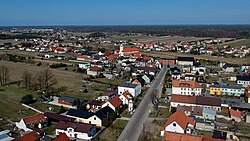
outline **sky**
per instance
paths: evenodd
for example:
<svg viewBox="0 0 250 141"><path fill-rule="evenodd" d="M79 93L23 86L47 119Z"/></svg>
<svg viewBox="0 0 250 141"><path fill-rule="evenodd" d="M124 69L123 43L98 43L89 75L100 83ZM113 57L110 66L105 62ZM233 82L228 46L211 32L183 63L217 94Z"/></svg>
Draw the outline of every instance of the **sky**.
<svg viewBox="0 0 250 141"><path fill-rule="evenodd" d="M38 26L47 25L45 26L54 25L176 25L219 24L250 24L250 0L0 0L0 26Z"/></svg>

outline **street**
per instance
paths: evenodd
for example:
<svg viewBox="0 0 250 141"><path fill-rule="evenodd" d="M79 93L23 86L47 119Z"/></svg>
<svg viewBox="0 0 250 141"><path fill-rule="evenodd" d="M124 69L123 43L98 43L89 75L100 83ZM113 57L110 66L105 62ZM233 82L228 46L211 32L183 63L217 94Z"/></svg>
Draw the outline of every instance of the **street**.
<svg viewBox="0 0 250 141"><path fill-rule="evenodd" d="M138 140L139 137L143 128L145 122L148 120L149 112L152 108L152 104L150 94L151 96L151 93L157 90L161 91L160 88L161 88L161 84L163 81L164 80L167 69L167 68L168 67L164 66L159 73L155 78L154 82L151 85L138 107L133 115L129 121L121 134L118 139L118 141L134 141Z"/></svg>

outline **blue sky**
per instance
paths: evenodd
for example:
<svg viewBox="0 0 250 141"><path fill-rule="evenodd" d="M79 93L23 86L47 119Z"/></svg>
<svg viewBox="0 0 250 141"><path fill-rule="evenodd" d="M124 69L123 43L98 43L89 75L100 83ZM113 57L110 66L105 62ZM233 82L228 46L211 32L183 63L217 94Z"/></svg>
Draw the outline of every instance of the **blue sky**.
<svg viewBox="0 0 250 141"><path fill-rule="evenodd" d="M250 24L250 0L0 0L0 26L11 26L16 25L20 26L43 25L162 25L185 24Z"/></svg>

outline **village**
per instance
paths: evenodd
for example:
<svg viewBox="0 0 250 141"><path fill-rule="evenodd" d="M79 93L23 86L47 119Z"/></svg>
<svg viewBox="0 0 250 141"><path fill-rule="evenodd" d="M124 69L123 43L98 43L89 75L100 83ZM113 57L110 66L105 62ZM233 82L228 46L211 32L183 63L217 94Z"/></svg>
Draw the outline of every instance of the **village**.
<svg viewBox="0 0 250 141"><path fill-rule="evenodd" d="M134 132L130 139L135 139L138 135L140 140L164 140L173 141L180 140L215 141L230 140L235 141L248 140L250 135L250 62L239 60L244 58L249 60L249 45L230 46L224 43L233 42L239 39L192 38L188 39L180 37L174 40L169 36L172 43L163 40L152 42L151 40L140 42L138 36L146 36L139 33L112 35L101 33L92 33L85 35L75 35L64 30L44 29L10 29L9 33L25 32L35 33L33 38L15 39L0 45L0 59L1 69L7 71L0 71L7 76L7 72L16 73L15 78L1 77L0 102L8 108L13 108L10 103L20 106L17 112L22 116L15 118L10 118L7 110L0 108L1 125L0 140L12 140L25 141L29 139L49 141L64 140L125 140L125 135ZM183 57L182 54L191 54L198 55L203 54L211 56L222 56L240 61L236 64L218 59L201 59L196 56ZM52 82L44 87L31 81L42 73L49 75ZM179 57L155 56L155 52L171 52L180 53ZM24 80L23 75L13 71L16 66L15 71L26 68L27 74ZM36 73L27 81L30 74L34 73L30 68L38 68L42 71ZM70 77L74 76L73 80L66 78L66 75L58 76L62 73L67 73ZM56 88L56 80L60 84L60 88ZM145 116L137 117L141 111ZM142 129L136 132L135 128ZM42 76L39 80L42 84ZM125 125L131 125L131 129ZM72 85L77 82L76 86ZM57 80L51 79L55 77Z"/></svg>

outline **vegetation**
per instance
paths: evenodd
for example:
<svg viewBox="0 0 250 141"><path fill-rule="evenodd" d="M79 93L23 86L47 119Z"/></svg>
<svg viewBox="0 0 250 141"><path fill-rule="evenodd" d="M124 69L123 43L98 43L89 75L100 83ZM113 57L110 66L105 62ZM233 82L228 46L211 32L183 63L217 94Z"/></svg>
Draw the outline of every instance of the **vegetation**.
<svg viewBox="0 0 250 141"><path fill-rule="evenodd" d="M9 80L9 69L5 66L3 64L0 68L0 86L2 86L6 85L8 80Z"/></svg>
<svg viewBox="0 0 250 141"><path fill-rule="evenodd" d="M27 95L26 95L22 97L20 102L26 104L31 104L35 102L34 98L33 100L33 95L29 94Z"/></svg>

